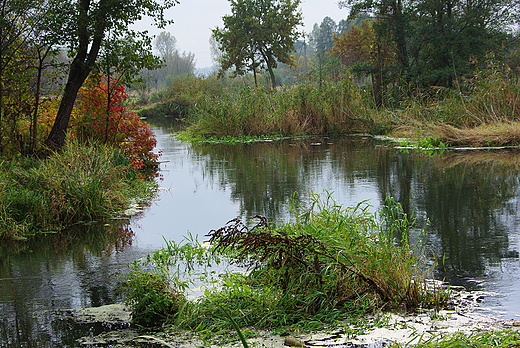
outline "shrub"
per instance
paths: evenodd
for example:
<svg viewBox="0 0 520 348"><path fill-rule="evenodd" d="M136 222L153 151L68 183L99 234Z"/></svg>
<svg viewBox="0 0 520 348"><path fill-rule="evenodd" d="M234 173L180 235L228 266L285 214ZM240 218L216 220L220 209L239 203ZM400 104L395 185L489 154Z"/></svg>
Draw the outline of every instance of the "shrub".
<svg viewBox="0 0 520 348"><path fill-rule="evenodd" d="M169 280L165 275L159 274L155 274L149 271L135 270L128 274L123 285L123 289L126 295L126 303L132 308L132 321L136 324L146 326L152 326L160 324L167 320L171 320L177 313L186 301L184 296L171 287Z"/></svg>
<svg viewBox="0 0 520 348"><path fill-rule="evenodd" d="M157 142L154 135L146 122L141 121L139 115L128 107L125 103L128 97L124 87L115 81L100 77L89 79L85 86L81 88L76 106L73 111L71 123L71 137L84 142L92 142L112 145L122 150L126 157L128 157L136 169L141 169L145 167L156 167L158 155L152 152Z"/></svg>

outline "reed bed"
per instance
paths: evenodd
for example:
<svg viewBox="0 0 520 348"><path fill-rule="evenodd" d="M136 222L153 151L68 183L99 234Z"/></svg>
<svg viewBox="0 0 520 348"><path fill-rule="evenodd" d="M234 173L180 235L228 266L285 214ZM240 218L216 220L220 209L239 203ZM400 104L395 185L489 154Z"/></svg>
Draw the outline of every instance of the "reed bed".
<svg viewBox="0 0 520 348"><path fill-rule="evenodd" d="M192 126L188 128L187 133L194 138L261 136L286 136L320 134L346 134L364 132L370 132L371 122L367 112L361 101L358 89L347 79L340 82L325 83L318 87L308 83L272 90L265 88L255 88L247 86L229 91L225 94L216 96L209 96L199 103L191 120Z"/></svg>

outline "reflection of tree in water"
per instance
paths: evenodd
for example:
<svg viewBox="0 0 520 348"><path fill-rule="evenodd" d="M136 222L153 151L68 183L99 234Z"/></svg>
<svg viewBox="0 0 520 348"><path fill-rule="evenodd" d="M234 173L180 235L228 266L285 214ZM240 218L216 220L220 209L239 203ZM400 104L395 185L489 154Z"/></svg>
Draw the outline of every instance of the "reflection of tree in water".
<svg viewBox="0 0 520 348"><path fill-rule="evenodd" d="M501 257L509 252L509 233L515 230L514 221L506 218L516 216L516 211L507 210L510 204L518 201L517 193L518 185L518 167L516 156L512 157L509 153L491 152L480 153L473 151L464 153L451 153L439 154L431 157L421 153L400 153L390 152L377 157L377 179L381 197L393 197L400 202L407 213L415 213L418 218L419 226L423 226L425 217L430 220L427 236L428 247L432 248L436 256L445 263L439 266L439 276L450 278L466 275L477 277L484 275L488 264L498 263Z"/></svg>
<svg viewBox="0 0 520 348"><path fill-rule="evenodd" d="M331 140L327 138L309 138L286 141L238 144L197 144L192 147L193 154L201 162L206 180L218 180L217 184L222 188L230 187L232 199L240 202L242 216L249 217L258 214L266 216L271 220L286 217L292 196L299 201L307 199L310 193L319 193L313 185L314 182L324 182L330 179L353 183L355 177L364 176L367 169L367 157L367 152L374 153L373 147L366 144L368 142L372 143L372 139L356 137L352 138L345 137Z"/></svg>
<svg viewBox="0 0 520 348"><path fill-rule="evenodd" d="M415 178L418 183L415 201L418 210L425 210L431 222L430 229L430 241L439 258L445 255L446 265L439 265L440 275L448 277L470 275L474 277L484 276L488 265L499 263L502 257L508 253L509 245L509 234L515 231L517 209L511 209L511 204L518 205L518 168L516 156L512 157L506 153L481 153L473 152L464 154L458 153L450 153L429 158L424 156L415 158Z"/></svg>
<svg viewBox="0 0 520 348"><path fill-rule="evenodd" d="M377 144L372 138L346 137L331 139L304 139L296 141L229 145L209 145L199 144L193 147L193 154L202 164L206 179L231 190L233 199L240 201L242 216L249 217L258 214L267 216L270 220L284 218L294 191L299 194L298 198L306 200L309 193L319 193L340 181L342 189L347 190L364 181L377 183L380 205L388 197L393 197L400 202L407 213L414 212L419 219L419 227L424 226L426 218L430 220L426 242L440 260L445 256L445 264L438 267L440 276L463 275L481 276L485 273L488 265L499 262L502 256L509 253L509 234L516 230L515 224L518 204L518 167L516 157L507 152L478 153L474 151L465 154L447 153L431 157L417 152L403 153ZM310 145L319 142L320 146Z"/></svg>
<svg viewBox="0 0 520 348"><path fill-rule="evenodd" d="M80 225L60 233L35 236L26 241L2 241L2 253L0 257L0 289L4 302L0 304L0 311L8 314L8 318L0 323L0 342L4 342L10 346L21 346L27 342L32 342L34 347L39 346L41 342L54 342L60 346L72 346L75 340L83 334L88 334L89 328L67 327L73 324L56 318L45 309L74 308L81 306L97 306L116 302L119 298L112 272L108 264L110 257L126 246L132 244L134 234L127 224L113 220L111 224L97 223Z"/></svg>

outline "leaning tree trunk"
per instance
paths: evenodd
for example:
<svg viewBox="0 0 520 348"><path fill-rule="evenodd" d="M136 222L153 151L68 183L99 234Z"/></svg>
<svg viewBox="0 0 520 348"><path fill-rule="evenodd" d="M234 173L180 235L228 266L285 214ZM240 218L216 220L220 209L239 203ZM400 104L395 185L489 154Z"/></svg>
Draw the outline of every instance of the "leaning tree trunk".
<svg viewBox="0 0 520 348"><path fill-rule="evenodd" d="M60 150L65 144L66 135L69 124L70 118L76 99L79 90L88 76L91 69L87 67L79 61L74 61L71 67L68 80L64 92L53 126L46 140L46 145L52 150Z"/></svg>
<svg viewBox="0 0 520 348"><path fill-rule="evenodd" d="M45 143L52 150L59 150L64 146L68 127L72 110L74 106L78 92L91 71L95 63L103 40L106 27L106 13L97 17L92 25L93 31L89 30L89 24L87 20L91 4L90 0L78 0L79 4L79 10L81 14L78 19L78 38L79 46L76 55L71 64L67 81L64 92L56 117L55 121ZM101 8L107 6L107 1L101 0L98 5Z"/></svg>

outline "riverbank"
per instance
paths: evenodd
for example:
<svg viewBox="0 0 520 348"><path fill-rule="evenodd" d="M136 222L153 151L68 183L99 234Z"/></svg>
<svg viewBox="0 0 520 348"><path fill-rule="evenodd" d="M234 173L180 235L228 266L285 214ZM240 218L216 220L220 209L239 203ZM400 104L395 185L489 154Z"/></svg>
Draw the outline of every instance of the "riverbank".
<svg viewBox="0 0 520 348"><path fill-rule="evenodd" d="M24 158L8 161L0 161L0 238L17 240L24 239L32 235L46 233L57 233L70 226L95 221L107 221L119 218L127 218L137 206L150 198L156 188L153 180L137 170L128 157L120 150L108 145L96 144L81 144L72 140L61 152L55 153L44 159Z"/></svg>
<svg viewBox="0 0 520 348"><path fill-rule="evenodd" d="M295 331L282 335L256 330L254 336L247 339L248 344L257 347L270 347L275 348L289 346L322 347L368 347L372 348L389 346L393 344L400 346L410 346L423 342L444 341L458 334L477 339L478 335L495 333L499 342L501 336L510 337L512 333L518 333L514 344L520 344L520 321L501 319L478 312L480 302L492 294L478 291L468 292L461 288L454 288L451 298L452 306L447 309L422 311L412 314L382 313L368 317L363 325L351 325L347 323L341 323L330 329L309 333ZM82 347L92 347L109 346L114 348L133 347L148 347L152 344L158 347L177 347L181 348L210 347L243 347L238 338L231 343L222 344L202 338L194 332L186 331L179 331L167 326L156 330L141 330L131 327L130 310L120 303L101 307L59 311L57 315L84 325L103 324L107 327L118 328L114 330L108 330L96 336L82 337L76 341ZM231 331L228 335L235 335Z"/></svg>

